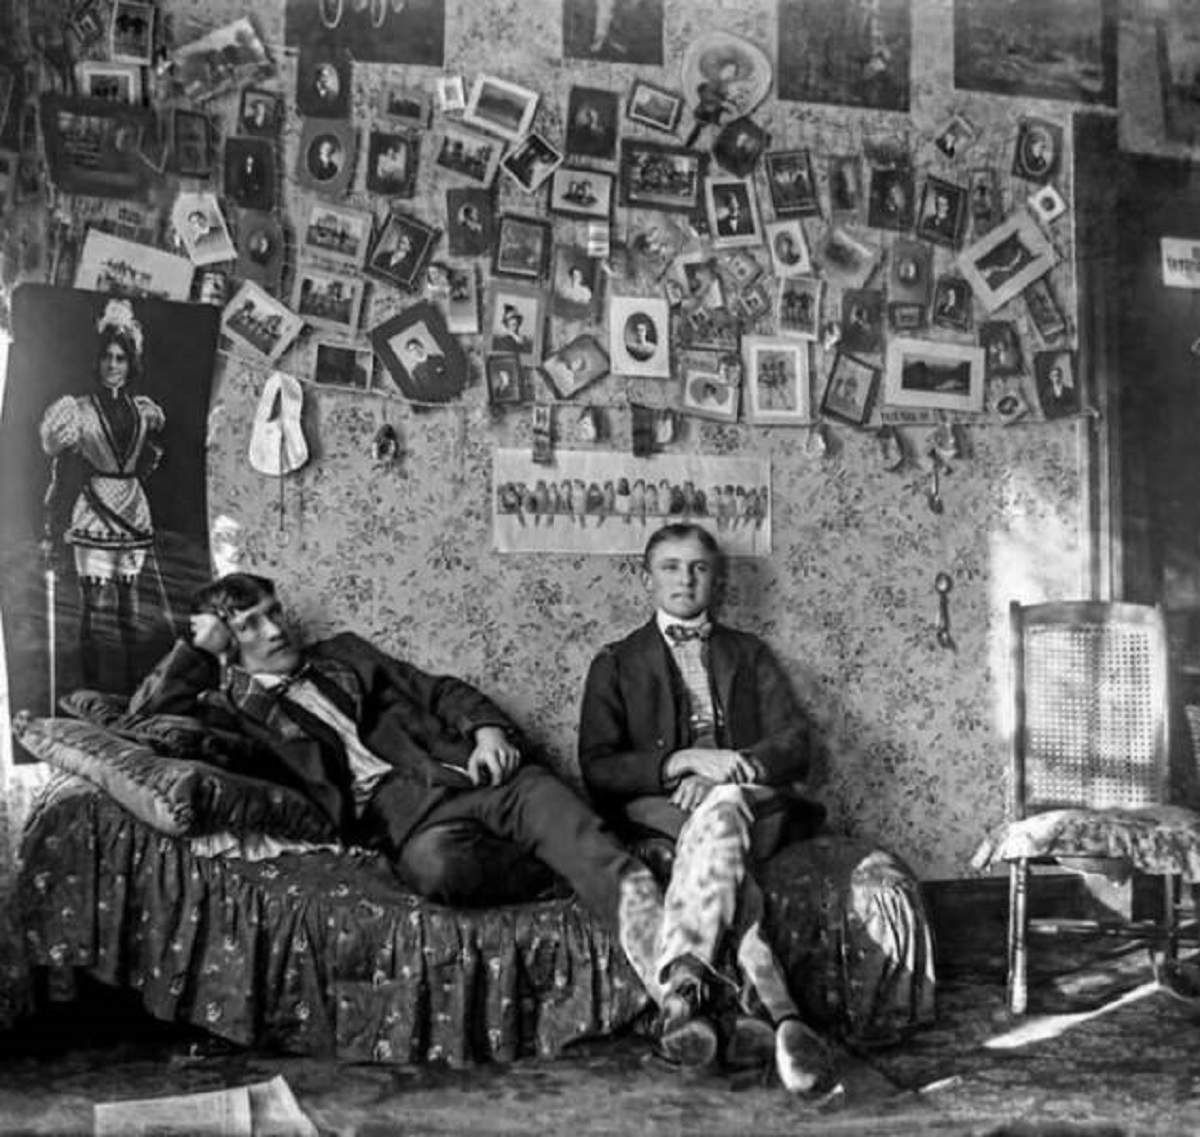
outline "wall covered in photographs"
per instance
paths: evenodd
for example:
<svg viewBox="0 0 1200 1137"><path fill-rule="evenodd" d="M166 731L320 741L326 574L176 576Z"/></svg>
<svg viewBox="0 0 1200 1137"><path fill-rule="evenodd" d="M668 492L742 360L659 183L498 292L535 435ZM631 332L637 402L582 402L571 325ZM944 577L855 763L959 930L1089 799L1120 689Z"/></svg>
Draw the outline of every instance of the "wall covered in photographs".
<svg viewBox="0 0 1200 1137"><path fill-rule="evenodd" d="M981 829L1002 814L1005 743L994 723L1008 599L1076 595L1087 579L1080 460L1091 382L1078 336L1070 115L1082 102L996 91L987 78L956 79L954 33L956 0L706 0L351 3L284 0L254 6L162 0L160 10L184 61L162 99L147 67L143 116L170 105L210 123L207 136L180 125L180 156L144 135L134 157L101 172L132 197L64 197L51 215L37 180L37 123L17 90L0 131L6 293L18 275L72 285L88 226L130 242L205 264L205 299L221 305L225 329L207 425L208 513L214 562L274 576L294 615L314 636L348 627L431 668L465 675L498 699L572 779L579 692L591 653L648 617L638 566L643 516L618 510L618 484L694 482L715 532L733 551L723 616L770 639L788 668L815 726L814 786L836 828L882 841L927 876L961 876ZM265 380L276 367L306 383L305 418L313 459L280 482L248 465L249 433ZM903 405L888 404L888 345L903 338L949 345L972 366L959 399L902 380ZM1012 324L1024 367L1015 375L976 365L982 323ZM78 121L64 117L55 157L69 185L95 187ZM956 652L937 646L934 578L950 572ZM657 339L648 364L611 319L647 310ZM583 515L542 511L540 481L583 487ZM51 0L0 45L61 26L70 4ZM940 513L930 507L933 435L961 440L940 479ZM86 278L141 281L121 246ZM224 147L232 137L268 141L270 187L244 168L259 146ZM194 196L177 241L168 215L177 190ZM1052 188L1067 208L1017 223ZM540 140L504 167L524 122ZM511 481L530 486L510 511L497 492ZM114 136L128 114L88 112ZM94 40L81 54L108 63L109 41ZM853 353L838 343L861 307L868 326L850 329ZM154 288L167 289L170 264L154 265ZM752 509L740 485L770 488ZM1007 223L1017 239L978 244ZM566 548L527 543L570 534Z"/></svg>

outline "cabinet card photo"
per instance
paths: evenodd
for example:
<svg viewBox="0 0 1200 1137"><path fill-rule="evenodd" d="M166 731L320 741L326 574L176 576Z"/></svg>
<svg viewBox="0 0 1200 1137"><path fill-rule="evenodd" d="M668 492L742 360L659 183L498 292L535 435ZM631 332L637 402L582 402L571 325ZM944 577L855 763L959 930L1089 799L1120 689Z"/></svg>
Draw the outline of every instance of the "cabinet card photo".
<svg viewBox="0 0 1200 1137"><path fill-rule="evenodd" d="M811 400L809 370L809 347L807 343L784 337L748 335L741 339L746 392L745 409L747 421L757 425L801 425L811 422Z"/></svg>
<svg viewBox="0 0 1200 1137"><path fill-rule="evenodd" d="M613 371L619 374L663 378L670 377L669 307L664 298L633 297L610 297L608 316L610 335L610 355Z"/></svg>

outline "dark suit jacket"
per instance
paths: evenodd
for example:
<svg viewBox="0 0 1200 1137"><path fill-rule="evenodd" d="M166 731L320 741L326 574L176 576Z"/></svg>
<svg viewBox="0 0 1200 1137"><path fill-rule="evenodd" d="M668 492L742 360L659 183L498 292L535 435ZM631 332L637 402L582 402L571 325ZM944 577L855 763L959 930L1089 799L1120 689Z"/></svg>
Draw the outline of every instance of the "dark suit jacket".
<svg viewBox="0 0 1200 1137"><path fill-rule="evenodd" d="M432 675L384 653L357 635L346 632L308 647L305 657L312 682L357 725L359 737L370 751L395 769L389 781L387 830L398 846L439 802L457 790L471 788L464 770L475 745L473 731L482 726L495 726L515 734L509 719L478 690L457 678ZM223 688L214 657L180 640L131 698L130 719L163 712L197 717L227 737L231 731L246 744L229 750L227 764L251 775L297 786L330 816L348 838L355 832L352 776L344 747L336 732L282 694L268 692L233 667Z"/></svg>
<svg viewBox="0 0 1200 1137"><path fill-rule="evenodd" d="M671 792L663 778L663 767L670 754L691 744L688 701L684 682L654 618L622 640L605 646L591 664L585 684L579 734L579 758L583 779L603 812L618 821L632 799ZM766 644L755 635L715 623L708 645L718 746L747 751L758 768L760 784L781 787L804 777L808 771L809 724L784 671ZM809 804L810 821L819 824L820 807Z"/></svg>

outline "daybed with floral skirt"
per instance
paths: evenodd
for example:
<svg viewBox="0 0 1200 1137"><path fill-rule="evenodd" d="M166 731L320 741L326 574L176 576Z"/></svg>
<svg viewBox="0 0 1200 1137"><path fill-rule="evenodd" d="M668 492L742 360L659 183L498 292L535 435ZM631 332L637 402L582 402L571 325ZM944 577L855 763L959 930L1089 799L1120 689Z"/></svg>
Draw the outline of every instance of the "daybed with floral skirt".
<svg viewBox="0 0 1200 1137"><path fill-rule="evenodd" d="M405 892L380 854L338 846L297 794L226 773L196 757L194 736L167 729L132 739L86 700L71 707L93 719L19 719L15 733L25 748L58 768L36 804L23 835L17 901L27 967L54 980L48 988L63 991L78 973L137 993L152 1016L201 1028L235 1044L355 1060L464 1062L558 1055L571 1041L626 1029L645 1017L647 1000L615 940L570 897L474 911L441 907ZM785 847L758 871L766 899L768 929L805 1016L827 1032L862 1043L891 1040L933 1020L935 993L932 940L916 880L896 858L854 838L821 836Z"/></svg>

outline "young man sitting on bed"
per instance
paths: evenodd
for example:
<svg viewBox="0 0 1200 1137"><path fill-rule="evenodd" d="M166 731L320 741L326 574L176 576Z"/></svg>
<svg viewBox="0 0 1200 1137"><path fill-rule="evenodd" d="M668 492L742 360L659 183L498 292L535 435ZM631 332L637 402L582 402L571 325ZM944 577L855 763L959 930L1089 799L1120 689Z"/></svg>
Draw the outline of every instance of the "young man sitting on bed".
<svg viewBox="0 0 1200 1137"><path fill-rule="evenodd" d="M496 905L532 899L552 879L546 865L565 878L592 913L614 929L634 969L653 998L659 993L653 968L662 916L661 891L648 869L628 852L587 804L545 767L523 760L522 740L510 720L481 691L454 677L432 675L383 652L349 632L301 648L292 640L271 580L247 573L232 573L201 589L193 599L189 637L179 641L136 691L130 702L130 720L154 714L192 715L232 740L231 761L242 772L297 787L331 818L346 841L384 851L400 879L417 894L447 905Z"/></svg>
<svg viewBox="0 0 1200 1137"><path fill-rule="evenodd" d="M759 637L712 621L709 610L722 568L721 548L701 525L677 522L651 535L643 557L643 582L656 611L648 622L598 653L588 671L581 711L579 755L584 780L615 827L669 877L661 955L663 1048L685 1064L706 1065L716 1057L720 1038L713 1017L713 996L721 992L723 973L733 972L744 1010L760 1012L760 1047L773 1048L780 1081L794 1093L820 1089L833 1072L825 1043L801 1021L780 967L761 930L762 898L752 872L753 861L770 855L787 835L814 831L825 811L791 792L790 783L807 774L808 722L778 661ZM749 1047L754 1034L741 1019L731 1041ZM675 928L681 908L696 914L687 928Z"/></svg>

